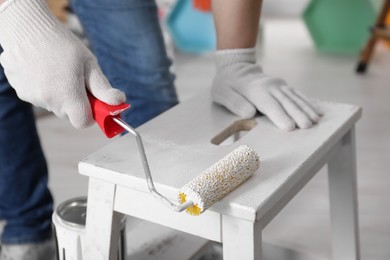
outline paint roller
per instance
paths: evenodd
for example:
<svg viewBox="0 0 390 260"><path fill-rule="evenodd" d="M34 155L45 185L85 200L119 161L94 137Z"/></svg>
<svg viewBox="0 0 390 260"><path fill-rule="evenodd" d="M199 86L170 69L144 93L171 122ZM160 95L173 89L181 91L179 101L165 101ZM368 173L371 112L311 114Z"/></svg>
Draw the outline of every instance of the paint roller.
<svg viewBox="0 0 390 260"><path fill-rule="evenodd" d="M91 104L94 118L105 135L110 139L126 130L136 138L138 148L150 193L164 204L173 210L180 212L186 210L186 212L192 215L199 215L215 203L224 197L256 172L260 165L259 157L253 149L245 145L238 147L195 178L180 189L178 196L179 203L175 203L158 192L155 188L141 136L137 131L122 120L120 114L124 111L130 108L130 104L124 104L113 106L107 104L97 99L88 92L88 97Z"/></svg>

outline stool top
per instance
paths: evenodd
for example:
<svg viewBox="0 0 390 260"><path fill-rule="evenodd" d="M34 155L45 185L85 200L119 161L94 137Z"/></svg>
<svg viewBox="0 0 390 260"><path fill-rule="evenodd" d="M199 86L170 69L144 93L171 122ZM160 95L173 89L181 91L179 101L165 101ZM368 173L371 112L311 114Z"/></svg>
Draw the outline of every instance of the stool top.
<svg viewBox="0 0 390 260"><path fill-rule="evenodd" d="M326 102L320 102L319 106L324 113L319 123L310 129L287 132L277 128L264 116L255 117L255 126L240 139L231 145L216 145L211 143L212 138L215 143L223 134L215 138L220 132L240 119L232 114L222 107L212 103L209 91L200 94L189 100L178 105L145 124L137 129L142 136L151 171L157 190L165 196L176 200L179 188L181 187L239 146L245 144L255 149L260 157L260 168L254 175L223 199L212 206L209 210L254 221L258 215L263 213L274 204L276 199L288 193L291 188L303 178L354 125L361 116L361 110L358 106ZM149 192L138 152L136 141L132 135L126 135L117 139L112 143L88 156L79 163L79 170L81 174L101 179L105 181L122 185L140 191ZM253 121L235 124L231 129L249 128L253 127Z"/></svg>

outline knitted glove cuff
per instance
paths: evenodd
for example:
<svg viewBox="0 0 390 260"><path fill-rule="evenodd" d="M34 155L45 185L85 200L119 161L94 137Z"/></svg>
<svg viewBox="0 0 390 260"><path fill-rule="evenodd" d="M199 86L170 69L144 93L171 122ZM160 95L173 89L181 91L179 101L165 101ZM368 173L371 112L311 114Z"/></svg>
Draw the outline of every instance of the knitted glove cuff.
<svg viewBox="0 0 390 260"><path fill-rule="evenodd" d="M45 37L49 31L52 31L56 28L58 28L59 21L54 16L48 8L46 1L42 0L8 0L0 6L0 44L5 47L24 42L27 40L37 37L50 41L49 37Z"/></svg>
<svg viewBox="0 0 390 260"><path fill-rule="evenodd" d="M256 55L255 48L247 48L245 49L234 49L222 50L216 51L215 56L215 58L217 69L220 69L227 66L238 63L248 63L255 64L256 62Z"/></svg>

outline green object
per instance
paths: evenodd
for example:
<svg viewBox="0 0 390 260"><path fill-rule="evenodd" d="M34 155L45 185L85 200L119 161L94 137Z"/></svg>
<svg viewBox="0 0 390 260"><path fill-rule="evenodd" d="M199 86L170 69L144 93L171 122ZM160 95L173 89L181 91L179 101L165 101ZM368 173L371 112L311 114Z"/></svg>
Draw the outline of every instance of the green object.
<svg viewBox="0 0 390 260"><path fill-rule="evenodd" d="M359 52L366 42L369 36L369 28L374 25L376 17L376 11L372 4L371 0L311 0L303 15L303 19L316 46L320 51L343 54L355 54Z"/></svg>

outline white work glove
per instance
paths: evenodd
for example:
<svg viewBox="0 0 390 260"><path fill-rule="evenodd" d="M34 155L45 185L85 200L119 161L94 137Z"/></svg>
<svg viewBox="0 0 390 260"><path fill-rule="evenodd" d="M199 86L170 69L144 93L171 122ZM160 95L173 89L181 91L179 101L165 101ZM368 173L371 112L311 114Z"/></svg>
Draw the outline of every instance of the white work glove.
<svg viewBox="0 0 390 260"><path fill-rule="evenodd" d="M111 87L108 81L101 71L94 56L81 41L77 38L51 14L44 0L9 0L0 6L0 43L4 51L0 57L0 61L10 85L14 88L19 98L36 106L41 107L53 112L60 118L68 117L73 126L77 128L83 128L93 123L92 111L87 96L87 89L97 98L108 104L116 105L125 101L124 93Z"/></svg>
<svg viewBox="0 0 390 260"><path fill-rule="evenodd" d="M255 49L239 49L216 51L216 60L217 70L212 87L212 97L215 102L225 107L235 114L243 118L251 118L256 114L257 110L268 117L278 128L285 130L292 130L297 126L300 128L309 128L314 123L318 122L320 117L320 113L308 99L302 94L287 85L285 81L281 79L268 76L263 73L261 67L256 64L256 60Z"/></svg>

